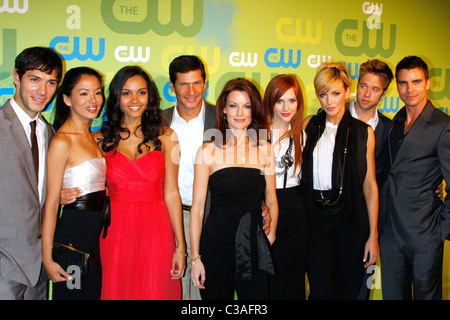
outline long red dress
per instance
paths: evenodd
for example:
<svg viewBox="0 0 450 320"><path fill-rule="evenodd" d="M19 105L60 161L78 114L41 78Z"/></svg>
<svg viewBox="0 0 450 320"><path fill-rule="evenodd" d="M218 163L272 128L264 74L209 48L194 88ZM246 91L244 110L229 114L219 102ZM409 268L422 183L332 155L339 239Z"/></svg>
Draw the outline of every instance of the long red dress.
<svg viewBox="0 0 450 320"><path fill-rule="evenodd" d="M166 206L163 197L163 187L165 171L163 154L159 151L153 151L140 157L135 162L118 152L109 151L105 156L107 167L106 179L111 203L111 223L108 230L106 239L100 238L100 250L102 269L102 289L101 298L107 300L166 300L181 299L181 281L171 279L171 262L175 247L174 236Z"/></svg>

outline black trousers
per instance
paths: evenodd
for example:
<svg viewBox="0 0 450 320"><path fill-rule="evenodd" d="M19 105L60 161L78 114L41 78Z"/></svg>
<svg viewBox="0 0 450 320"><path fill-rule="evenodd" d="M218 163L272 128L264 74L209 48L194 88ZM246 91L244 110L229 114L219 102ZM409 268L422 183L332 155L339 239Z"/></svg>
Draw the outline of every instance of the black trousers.
<svg viewBox="0 0 450 320"><path fill-rule="evenodd" d="M365 244L367 240L368 236L367 232L353 223L351 217L343 212L337 213L333 213L327 212L316 207L308 208L310 227L310 248L307 272L310 286L310 300L333 300L337 299L354 300L358 294L363 280L364 266L363 260Z"/></svg>
<svg viewBox="0 0 450 320"><path fill-rule="evenodd" d="M253 272L250 280L241 280L237 274L235 248L236 250L236 234L242 212L231 208L221 208L217 209L212 207L203 229L200 244L200 249L201 259L204 265L206 274L205 289L200 290L201 296L203 300L232 300L236 292L238 300L267 300L269 296L268 291L268 275L261 272Z"/></svg>
<svg viewBox="0 0 450 320"><path fill-rule="evenodd" d="M414 248L413 246L400 244L396 238L389 220L387 220L380 239L380 252L382 292L384 300L410 300L414 297L415 300L442 300L442 279L443 257L443 249L444 245L437 235L435 244L420 248Z"/></svg>
<svg viewBox="0 0 450 320"><path fill-rule="evenodd" d="M298 186L293 188L277 189L277 196L279 208L279 215L276 236L276 240L272 247L272 253L276 274L270 277L270 300L305 300L305 280L307 261L309 246L309 227L302 199L301 199Z"/></svg>

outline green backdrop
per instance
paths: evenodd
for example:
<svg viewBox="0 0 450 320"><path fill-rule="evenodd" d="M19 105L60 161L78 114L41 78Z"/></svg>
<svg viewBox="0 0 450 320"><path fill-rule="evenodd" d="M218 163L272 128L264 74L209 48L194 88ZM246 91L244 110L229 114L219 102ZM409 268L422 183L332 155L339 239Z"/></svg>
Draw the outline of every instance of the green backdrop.
<svg viewBox="0 0 450 320"><path fill-rule="evenodd" d="M208 84L205 99L214 104L225 82L239 76L253 79L263 90L273 76L282 73L296 74L299 78L306 102L305 115L315 113L319 106L313 87L313 78L317 67L321 62L330 60L346 64L354 80L352 88L355 92L359 65L371 57L386 61L393 70L398 61L408 55L419 55L429 64L431 83L429 97L438 108L449 114L450 64L449 58L450 1L445 0L426 2L422 0L403 0L376 2L349 0L345 1L323 0L312 1L290 0L47 0L4 0L0 10L0 106L13 95L14 86L11 74L15 56L27 46L53 46L63 57L67 69L82 65L93 67L104 74L106 88L115 73L124 65L138 64L150 73L160 92L163 109L173 105L175 98L168 88L168 66L171 60L180 54L194 54L202 57L207 66ZM393 83L378 108L391 119L402 105ZM450 299L450 274L448 240L445 249L443 282L445 299ZM380 271L376 269L372 299L381 299ZM43 114L51 122L53 118L51 105ZM93 123L93 130L101 126L102 116Z"/></svg>

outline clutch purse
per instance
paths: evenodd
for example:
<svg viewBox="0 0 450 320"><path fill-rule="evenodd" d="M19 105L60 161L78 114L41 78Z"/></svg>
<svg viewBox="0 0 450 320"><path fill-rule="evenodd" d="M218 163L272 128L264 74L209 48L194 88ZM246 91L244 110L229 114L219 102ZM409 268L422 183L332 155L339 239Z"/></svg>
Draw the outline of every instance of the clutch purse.
<svg viewBox="0 0 450 320"><path fill-rule="evenodd" d="M52 256L54 261L57 263L67 272L69 266L77 266L79 269L81 274L81 278L83 278L87 275L88 269L88 262L89 254L85 252L75 249L72 245L68 245L60 243L55 241L53 245Z"/></svg>

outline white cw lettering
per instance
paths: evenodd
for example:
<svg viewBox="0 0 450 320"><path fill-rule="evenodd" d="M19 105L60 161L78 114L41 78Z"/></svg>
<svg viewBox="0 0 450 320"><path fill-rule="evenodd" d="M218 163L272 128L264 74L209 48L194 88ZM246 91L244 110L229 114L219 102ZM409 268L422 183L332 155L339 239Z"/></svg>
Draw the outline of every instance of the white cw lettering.
<svg viewBox="0 0 450 320"><path fill-rule="evenodd" d="M13 13L18 12L16 13L22 14L26 13L28 10L28 0L23 0L23 6L21 9L19 6L19 0L3 0L3 6L0 7L0 13L2 12ZM10 6L10 2L13 1L13 6Z"/></svg>
<svg viewBox="0 0 450 320"><path fill-rule="evenodd" d="M321 64L325 62L331 62L331 56L328 56L324 55L323 54L322 59L320 55L309 55L307 59L308 66L312 68L316 68Z"/></svg>
<svg viewBox="0 0 450 320"><path fill-rule="evenodd" d="M133 46L127 47L129 46L120 46L115 49L115 57L117 61L122 62L148 62L150 58L150 47L145 47L145 58L143 55L143 48L139 46L138 48L137 46L137 54L135 57L135 47Z"/></svg>
<svg viewBox="0 0 450 320"><path fill-rule="evenodd" d="M231 66L238 67L242 67L240 66L247 67L255 67L257 64L257 57L258 57L257 53L253 53L253 61L252 58L252 53L247 53L247 61L246 59L245 61L245 55L246 53L242 52L232 52L229 57L229 62Z"/></svg>

